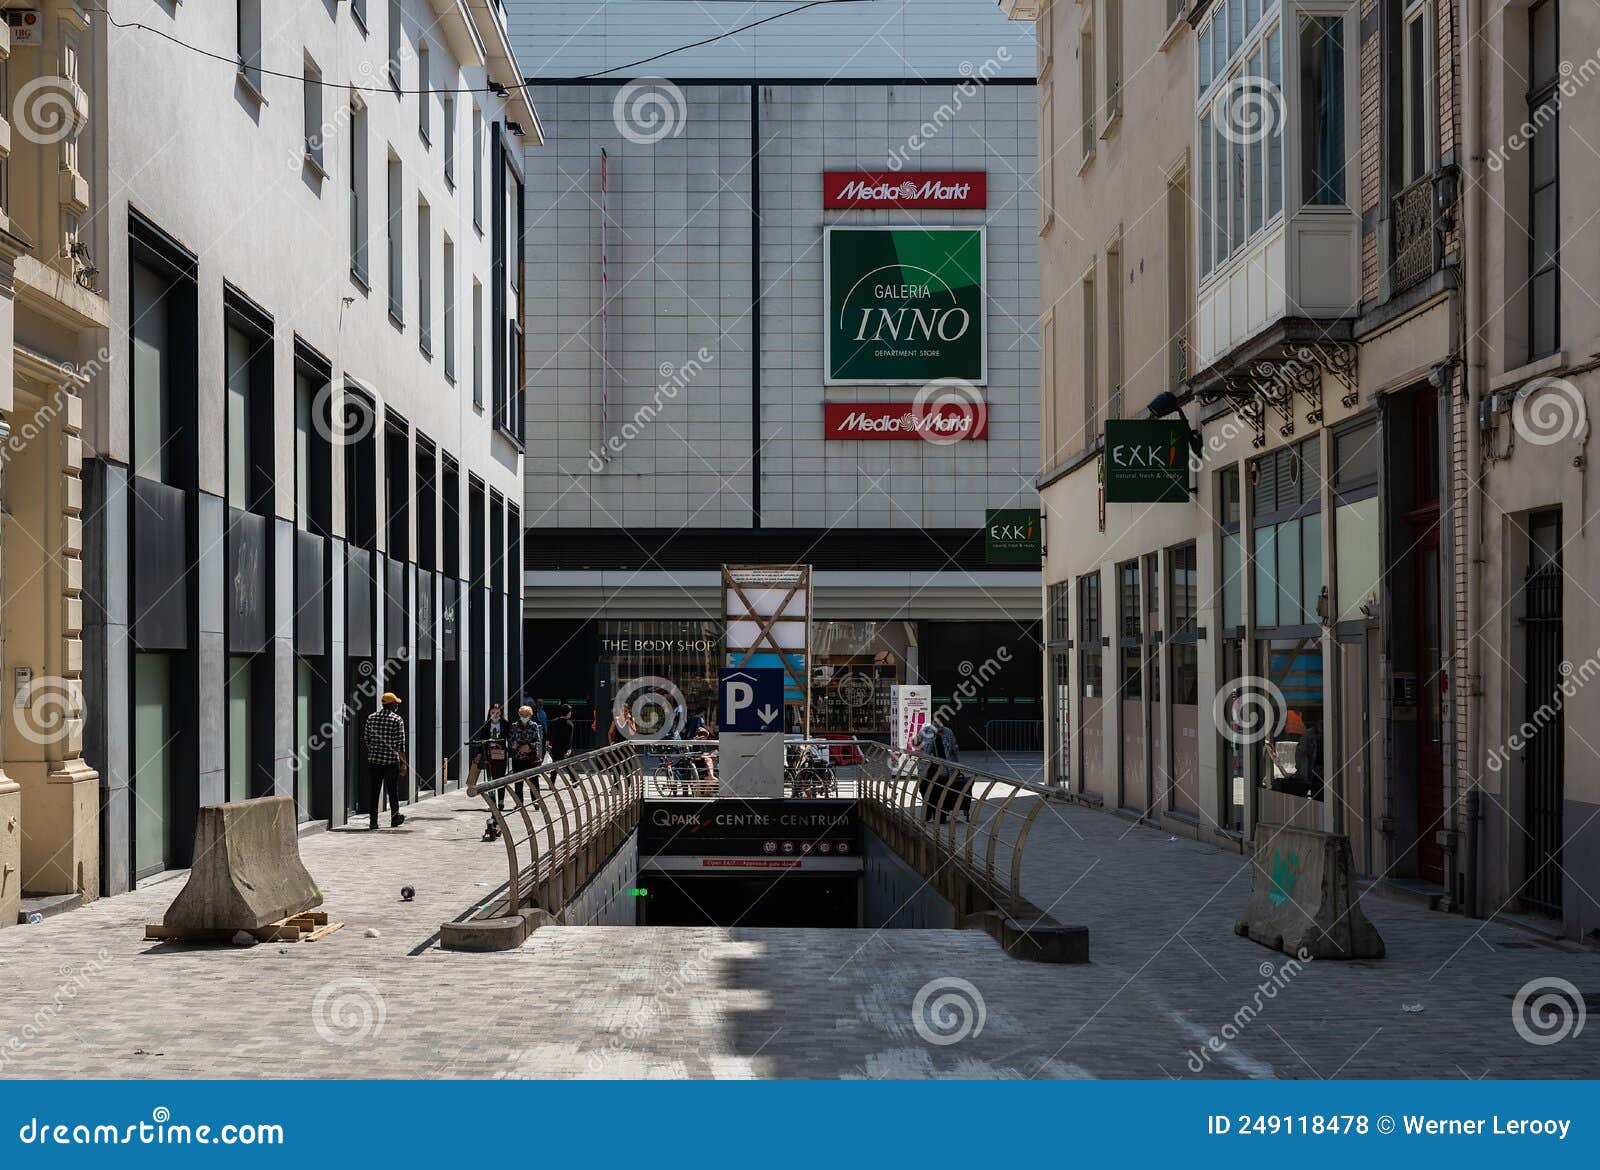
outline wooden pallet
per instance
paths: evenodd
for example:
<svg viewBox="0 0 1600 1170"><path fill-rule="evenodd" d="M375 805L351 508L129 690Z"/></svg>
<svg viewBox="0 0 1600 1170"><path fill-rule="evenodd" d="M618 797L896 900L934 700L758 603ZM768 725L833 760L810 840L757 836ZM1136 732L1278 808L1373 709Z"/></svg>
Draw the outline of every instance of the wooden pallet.
<svg viewBox="0 0 1600 1170"><path fill-rule="evenodd" d="M247 932L260 942L312 942L322 940L343 927L343 922L330 922L327 912L312 911L284 918ZM163 924L146 924L145 939L149 941L162 941L196 943L231 944L237 931L222 929L197 929L167 926Z"/></svg>

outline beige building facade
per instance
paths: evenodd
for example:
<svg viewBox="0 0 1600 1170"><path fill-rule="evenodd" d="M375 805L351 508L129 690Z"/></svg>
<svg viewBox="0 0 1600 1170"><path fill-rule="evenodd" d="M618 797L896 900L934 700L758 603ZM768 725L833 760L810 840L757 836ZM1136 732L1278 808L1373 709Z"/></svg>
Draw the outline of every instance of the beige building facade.
<svg viewBox="0 0 1600 1170"><path fill-rule="evenodd" d="M1467 707L1459 701L1469 576L1457 551L1464 536L1469 406L1459 388L1465 321L1461 295L1460 6L1428 0L1219 0L1134 4L1111 0L1058 0L1040 7L1042 496L1046 520L1046 676L1050 776L1068 791L1176 832L1244 851L1266 826L1288 823L1348 834L1359 873L1455 907L1467 897ZM1107 420L1180 417L1194 430L1184 502L1119 503Z"/></svg>
<svg viewBox="0 0 1600 1170"><path fill-rule="evenodd" d="M0 688L7 714L0 729L4 768L0 788L0 926L16 922L25 895L47 909L91 899L99 894L99 775L83 758L82 444L83 390L105 365L100 349L111 316L87 229L91 214L89 122L93 101L80 67L93 18L88 6L65 0L43 0L0 31L4 47L4 121L0 123L4 176L0 248L5 286L0 405L6 429L0 448L3 503L0 545L4 637Z"/></svg>

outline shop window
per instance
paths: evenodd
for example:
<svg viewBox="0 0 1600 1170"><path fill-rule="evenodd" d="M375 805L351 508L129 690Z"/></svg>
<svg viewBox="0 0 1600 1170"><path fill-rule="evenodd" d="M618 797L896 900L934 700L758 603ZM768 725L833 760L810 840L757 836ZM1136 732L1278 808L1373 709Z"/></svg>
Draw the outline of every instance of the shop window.
<svg viewBox="0 0 1600 1170"><path fill-rule="evenodd" d="M1278 792L1319 801L1323 799L1324 668L1321 640L1320 636L1289 640L1264 640L1257 642L1257 666L1260 676L1283 698L1276 723L1269 719L1259 746L1257 774L1261 785Z"/></svg>
<svg viewBox="0 0 1600 1170"><path fill-rule="evenodd" d="M1251 554L1254 589L1254 624L1257 628L1298 627L1319 622L1319 597L1322 587L1320 508L1319 439L1312 438L1262 457L1251 463L1252 517Z"/></svg>
<svg viewBox="0 0 1600 1170"><path fill-rule="evenodd" d="M1198 596L1197 546L1191 543L1168 551L1167 594L1168 601L1166 639L1169 644L1171 700L1174 704L1189 705L1198 704Z"/></svg>
<svg viewBox="0 0 1600 1170"><path fill-rule="evenodd" d="M1333 435L1334 470L1330 480L1333 510L1334 603L1337 622L1359 622L1367 618L1363 608L1377 601L1381 570L1380 515L1378 487L1379 432L1375 416L1342 428Z"/></svg>

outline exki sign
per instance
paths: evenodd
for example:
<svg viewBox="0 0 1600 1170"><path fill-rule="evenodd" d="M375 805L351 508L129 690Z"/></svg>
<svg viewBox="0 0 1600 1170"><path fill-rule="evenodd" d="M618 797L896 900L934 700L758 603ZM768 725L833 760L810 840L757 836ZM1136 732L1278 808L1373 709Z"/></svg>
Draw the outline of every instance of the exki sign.
<svg viewBox="0 0 1600 1170"><path fill-rule="evenodd" d="M1042 552L1040 513L1038 509L990 509L987 513L985 550L987 564L1025 565L1036 567L1041 566Z"/></svg>
<svg viewBox="0 0 1600 1170"><path fill-rule="evenodd" d="M1187 426L1178 420L1107 420L1105 426L1104 487L1106 503L1138 503L1189 502L1189 435Z"/></svg>
<svg viewBox="0 0 1600 1170"><path fill-rule="evenodd" d="M986 207L986 174L982 172L913 172L829 171L823 175L824 208L832 209L981 209Z"/></svg>

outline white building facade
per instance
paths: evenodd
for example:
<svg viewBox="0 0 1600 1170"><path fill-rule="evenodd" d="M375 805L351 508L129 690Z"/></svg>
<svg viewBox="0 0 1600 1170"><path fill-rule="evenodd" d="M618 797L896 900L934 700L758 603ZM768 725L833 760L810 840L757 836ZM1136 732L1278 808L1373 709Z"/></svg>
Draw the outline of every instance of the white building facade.
<svg viewBox="0 0 1600 1170"><path fill-rule="evenodd" d="M506 696L516 675L520 585L515 570L522 471L519 395L521 264L514 245L522 214L522 149L539 138L497 2L413 0L234 4L120 4L118 19L148 27L91 25L93 171L98 201L89 234L110 309L101 367L84 395L85 754L100 772L102 871L110 893L187 862L198 806L270 793L294 796L302 823L337 825L367 808L359 722L385 689L402 695L413 750L409 793L461 782L463 745L489 696Z"/></svg>

